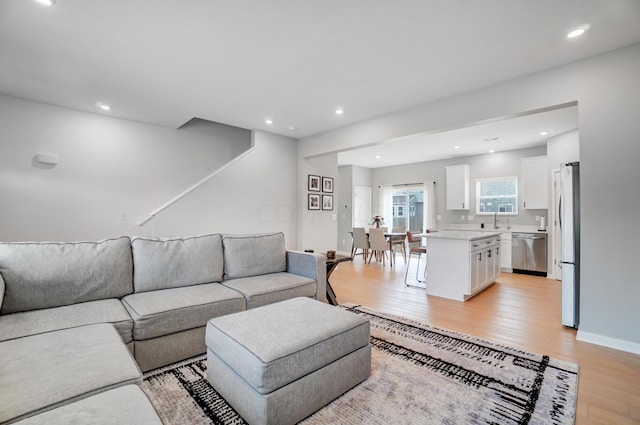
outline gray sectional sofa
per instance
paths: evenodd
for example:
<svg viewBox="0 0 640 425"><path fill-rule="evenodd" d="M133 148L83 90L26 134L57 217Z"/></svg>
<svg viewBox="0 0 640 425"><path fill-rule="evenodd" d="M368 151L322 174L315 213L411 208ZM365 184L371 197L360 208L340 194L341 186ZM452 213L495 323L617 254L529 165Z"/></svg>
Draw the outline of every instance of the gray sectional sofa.
<svg viewBox="0 0 640 425"><path fill-rule="evenodd" d="M323 255L286 250L283 233L254 235L214 234L167 238L123 237L94 242L58 243L0 243L0 345L19 339L70 329L104 323L111 323L143 372L205 352L205 325L211 318L301 296L326 301L326 267ZM40 351L47 347L33 347Z"/></svg>

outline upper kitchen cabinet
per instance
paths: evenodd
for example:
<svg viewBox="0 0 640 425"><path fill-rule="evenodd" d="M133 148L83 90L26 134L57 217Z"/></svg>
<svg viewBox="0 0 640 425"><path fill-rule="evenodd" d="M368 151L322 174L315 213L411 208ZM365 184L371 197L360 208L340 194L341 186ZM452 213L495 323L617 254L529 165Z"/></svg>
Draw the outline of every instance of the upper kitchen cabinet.
<svg viewBox="0 0 640 425"><path fill-rule="evenodd" d="M465 164L463 165L452 166L446 167L446 188L447 210L469 210L470 208L469 196L470 176L470 165Z"/></svg>
<svg viewBox="0 0 640 425"><path fill-rule="evenodd" d="M546 155L540 157L522 158L523 176L523 193L522 200L524 209L548 209L549 171Z"/></svg>

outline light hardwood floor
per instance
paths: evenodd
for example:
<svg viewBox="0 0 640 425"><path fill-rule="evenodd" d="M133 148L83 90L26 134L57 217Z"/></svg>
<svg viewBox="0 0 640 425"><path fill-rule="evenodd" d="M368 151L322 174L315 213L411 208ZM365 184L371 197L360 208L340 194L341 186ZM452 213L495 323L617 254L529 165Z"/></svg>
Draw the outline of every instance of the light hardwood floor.
<svg viewBox="0 0 640 425"><path fill-rule="evenodd" d="M405 266L400 255L395 268L384 267L379 263L364 264L360 256L352 262L340 263L329 279L340 303L351 302L382 311L426 322L432 325L461 332L511 346L580 364L577 413L576 424L640 424L640 356L587 343L576 341L576 331L562 326L560 315L560 282L546 278L506 273L502 273L495 284L465 303L434 297L427 297L423 289L407 287L403 283Z"/></svg>

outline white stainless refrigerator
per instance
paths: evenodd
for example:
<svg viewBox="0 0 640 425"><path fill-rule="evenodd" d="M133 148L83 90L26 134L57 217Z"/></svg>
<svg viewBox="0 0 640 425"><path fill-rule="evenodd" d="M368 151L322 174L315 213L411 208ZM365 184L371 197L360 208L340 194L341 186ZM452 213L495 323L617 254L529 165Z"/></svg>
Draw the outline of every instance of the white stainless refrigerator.
<svg viewBox="0 0 640 425"><path fill-rule="evenodd" d="M580 214L579 175L579 162L573 162L562 165L560 170L561 192L559 207L560 226L561 230L562 256L562 325L578 329L579 318L580 272Z"/></svg>

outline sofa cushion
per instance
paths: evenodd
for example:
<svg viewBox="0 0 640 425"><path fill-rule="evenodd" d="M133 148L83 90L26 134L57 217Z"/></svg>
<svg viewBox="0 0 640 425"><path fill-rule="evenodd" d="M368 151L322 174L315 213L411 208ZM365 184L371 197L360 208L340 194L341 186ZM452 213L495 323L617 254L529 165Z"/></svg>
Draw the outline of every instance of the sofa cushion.
<svg viewBox="0 0 640 425"><path fill-rule="evenodd" d="M59 330L99 323L112 323L125 343L132 342L133 321L119 299L108 299L82 303L66 306L10 314L0 316L0 341Z"/></svg>
<svg viewBox="0 0 640 425"><path fill-rule="evenodd" d="M131 243L132 247L134 264L134 284L135 292L141 292L200 284L205 283L220 282L223 277L223 263L222 240L219 233L199 236L162 238L145 238L139 237L133 238Z"/></svg>
<svg viewBox="0 0 640 425"><path fill-rule="evenodd" d="M41 334L2 342L0 346L0 414L0 422L22 419L87 397L93 394L129 384L140 384L142 375L126 346L122 342L119 334L111 324L97 324Z"/></svg>
<svg viewBox="0 0 640 425"><path fill-rule="evenodd" d="M283 233L276 233L274 234L244 235L224 235L223 239L224 255L225 279L232 279L286 271L286 253L285 242Z"/></svg>
<svg viewBox="0 0 640 425"><path fill-rule="evenodd" d="M246 306L245 299L241 294L218 283L213 283L180 288L176 288L132 294L123 298L123 302L134 321L134 329L133 334L134 340L144 340L177 332L205 326L210 318L244 310Z"/></svg>
<svg viewBox="0 0 640 425"><path fill-rule="evenodd" d="M35 243L31 242L0 243L0 272L5 283L5 292L0 314L5 314L54 307L110 298L118 298L133 292L133 265L129 237L122 237L95 242L58 243L52 242Z"/></svg>
<svg viewBox="0 0 640 425"><path fill-rule="evenodd" d="M136 385L129 385L107 391L67 405L27 418L16 423L20 425L63 425L78 424L111 425L133 424L140 425L162 425L162 422L151 403L140 387Z"/></svg>
<svg viewBox="0 0 640 425"><path fill-rule="evenodd" d="M316 293L316 283L315 279L284 272L236 279L222 282L223 284L243 294L246 299L247 305L247 309L274 303L296 297L315 297Z"/></svg>

